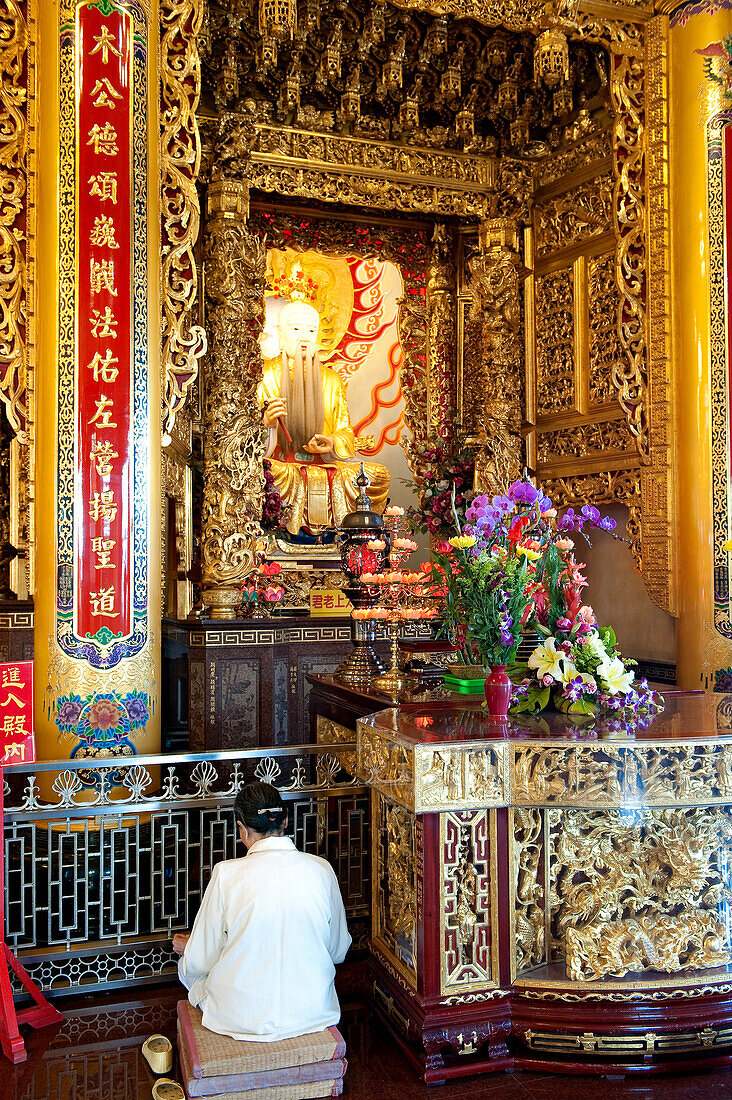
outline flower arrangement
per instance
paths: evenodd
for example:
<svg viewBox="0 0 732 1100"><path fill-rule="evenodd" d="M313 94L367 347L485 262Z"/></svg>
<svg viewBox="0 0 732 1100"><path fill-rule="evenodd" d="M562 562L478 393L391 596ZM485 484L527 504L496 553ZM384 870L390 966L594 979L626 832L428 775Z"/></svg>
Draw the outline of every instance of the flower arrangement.
<svg viewBox="0 0 732 1100"><path fill-rule="evenodd" d="M258 607L266 614L270 613L274 606L283 599L285 590L280 584L276 583L277 576L281 573L282 567L278 562L268 563L263 561L250 576L242 587L242 601L245 614L250 614Z"/></svg>
<svg viewBox="0 0 732 1100"><path fill-rule="evenodd" d="M263 529L271 530L281 526L285 511L285 507L282 498L275 488L274 476L271 471L271 462L265 458L263 462L264 482L264 491L261 517L260 522Z"/></svg>
<svg viewBox="0 0 732 1100"><path fill-rule="evenodd" d="M426 466L423 480L416 489L419 503L417 508L409 507L408 514L415 527L424 533L445 538L452 533L455 514L460 524L465 522L465 512L474 495L473 486L475 468L473 456L462 440L459 431L451 440L428 446L417 453Z"/></svg>
<svg viewBox="0 0 732 1100"><path fill-rule="evenodd" d="M634 685L633 661L621 657L612 628L599 628L592 608L581 597L587 582L574 555L574 533L588 538L588 530L614 531L616 521L602 516L596 507L586 504L578 514L571 507L559 518L548 497L529 481L517 481L501 496L477 495L466 510L466 523L438 554L432 582L445 588L445 620L467 659L478 657L484 665L510 665L509 674L513 682L512 711L536 713L550 704L570 714L651 714L661 708L645 679ZM523 632L533 629L541 640L524 664L516 664L516 654Z"/></svg>

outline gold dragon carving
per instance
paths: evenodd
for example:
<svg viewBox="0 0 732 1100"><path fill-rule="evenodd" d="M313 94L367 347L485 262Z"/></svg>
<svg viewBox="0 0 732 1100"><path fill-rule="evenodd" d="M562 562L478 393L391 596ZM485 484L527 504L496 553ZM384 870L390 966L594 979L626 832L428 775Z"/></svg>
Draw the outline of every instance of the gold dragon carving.
<svg viewBox="0 0 732 1100"><path fill-rule="evenodd" d="M520 376L523 364L521 333L522 322L521 299L522 280L526 272L518 252L518 224L511 218L492 218L481 223L479 233L479 251L469 262L470 288L473 300L468 315L474 320L482 315L482 377L479 381L486 398L474 442L476 449L476 487L482 492L497 493L518 476L521 464L521 388Z"/></svg>
<svg viewBox="0 0 732 1100"><path fill-rule="evenodd" d="M514 908L515 940L515 967L518 972L546 961L545 909L544 887L541 880L543 848L543 816L540 809L516 808L512 811L513 827L513 870L515 899Z"/></svg>
<svg viewBox="0 0 732 1100"><path fill-rule="evenodd" d="M187 393L198 374L198 364L206 349L206 336L202 327L193 323L197 284L196 264L193 252L200 228L200 211L196 185L200 168L201 146L196 111L199 102L201 83L197 37L200 30L204 0L161 0L160 12L161 34L161 101L160 114L162 159L161 204L162 221L163 393L162 428L164 438L172 436L177 414L185 402Z"/></svg>
<svg viewBox="0 0 732 1100"><path fill-rule="evenodd" d="M564 958L569 979L582 982L653 970L669 973L722 966L732 961L732 952L722 910L732 898L727 867L732 830L730 808L713 808L624 811L548 811L550 836L550 902L553 957Z"/></svg>
<svg viewBox="0 0 732 1100"><path fill-rule="evenodd" d="M257 412L256 391L263 365L258 339L263 323L266 265L266 251L261 238L247 230L245 219L246 193L243 184L227 181L209 185L209 219L207 239L207 288L211 341L204 408L204 428L207 441L204 470L204 495L202 519L202 550L204 601L211 609L213 618L232 618L240 600L240 586L255 564L264 483L262 461L265 441Z"/></svg>

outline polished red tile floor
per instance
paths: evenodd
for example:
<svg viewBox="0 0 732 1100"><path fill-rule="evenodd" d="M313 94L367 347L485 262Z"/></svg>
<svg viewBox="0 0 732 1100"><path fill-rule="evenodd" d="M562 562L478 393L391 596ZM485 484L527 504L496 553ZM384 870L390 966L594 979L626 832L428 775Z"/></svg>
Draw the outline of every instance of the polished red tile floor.
<svg viewBox="0 0 732 1100"><path fill-rule="evenodd" d="M141 1043L154 1031L175 1038L175 1005L182 992L179 986L143 992L133 1000L128 994L78 997L57 1004L64 1013L64 1022L55 1028L27 1033L28 1061L16 1068L0 1058L0 1100L150 1100L153 1077L141 1054ZM419 1098L475 1100L483 1096L497 1100L606 1100L647 1097L653 1100L721 1100L732 1097L732 1072L724 1070L677 1077L611 1080L516 1072L469 1078L437 1088L426 1088L383 1028L371 1018L366 1000L358 996L344 998L341 1028L347 1041L349 1066L344 1097L348 1100L408 1100Z"/></svg>

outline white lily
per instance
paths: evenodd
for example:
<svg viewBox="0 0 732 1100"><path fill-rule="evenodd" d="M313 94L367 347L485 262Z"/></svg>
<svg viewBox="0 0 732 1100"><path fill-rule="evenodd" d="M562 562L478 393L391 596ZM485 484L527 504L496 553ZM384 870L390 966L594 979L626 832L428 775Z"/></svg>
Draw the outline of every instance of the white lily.
<svg viewBox="0 0 732 1100"><path fill-rule="evenodd" d="M530 656L527 663L529 668L536 670L537 678L541 679L544 675L549 675L558 680L562 679L564 654L557 650L554 636L549 636L544 643L535 649Z"/></svg>
<svg viewBox="0 0 732 1100"><path fill-rule="evenodd" d="M572 661L567 657L565 657L563 663L559 679L564 686L568 685L571 681L579 676L578 670Z"/></svg>
<svg viewBox="0 0 732 1100"><path fill-rule="evenodd" d="M608 654L597 631L590 631L585 637L583 644L600 662L608 661Z"/></svg>
<svg viewBox="0 0 732 1100"><path fill-rule="evenodd" d="M621 660L617 657L611 660L607 659L598 666L597 675L602 678L609 694L627 693L634 679L634 672L626 670Z"/></svg>

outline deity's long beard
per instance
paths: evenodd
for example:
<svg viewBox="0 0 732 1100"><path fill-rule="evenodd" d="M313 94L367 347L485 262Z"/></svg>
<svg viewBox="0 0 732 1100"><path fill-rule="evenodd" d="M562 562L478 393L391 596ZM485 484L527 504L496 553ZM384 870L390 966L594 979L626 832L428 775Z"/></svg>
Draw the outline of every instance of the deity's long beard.
<svg viewBox="0 0 732 1100"><path fill-rule="evenodd" d="M308 350L303 358L302 351L298 347L294 359L294 369L291 377L287 355L283 350L281 360L280 392L286 403L287 411L286 422L288 430L292 438L294 450L302 452L306 444L317 434L323 434L324 422L324 410L322 372L317 351L312 356ZM280 441L281 445L285 442L280 431Z"/></svg>

